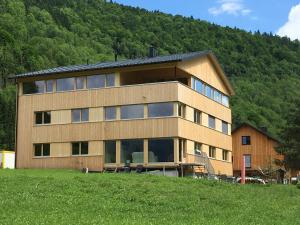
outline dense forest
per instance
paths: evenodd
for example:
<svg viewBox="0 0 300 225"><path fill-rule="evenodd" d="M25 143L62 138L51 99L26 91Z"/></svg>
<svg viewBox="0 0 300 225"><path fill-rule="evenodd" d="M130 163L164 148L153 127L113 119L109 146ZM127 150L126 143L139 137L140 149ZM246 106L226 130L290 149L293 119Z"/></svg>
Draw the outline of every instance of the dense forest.
<svg viewBox="0 0 300 225"><path fill-rule="evenodd" d="M215 53L234 86L236 94L232 99L234 125L244 122L249 122L258 127L264 126L269 128L269 132L276 137L280 137L281 131L286 125L288 112L293 109L295 100L300 97L300 42L257 31L253 33L227 27L223 27L190 17L174 16L155 11L151 12L142 9L129 7L101 0L0 0L0 119L0 147L13 148L15 105L15 89L8 81L7 77L13 74L53 67L73 64L90 63L109 60L113 60L115 52L122 58L146 57L149 45L154 45L161 55L211 49Z"/></svg>

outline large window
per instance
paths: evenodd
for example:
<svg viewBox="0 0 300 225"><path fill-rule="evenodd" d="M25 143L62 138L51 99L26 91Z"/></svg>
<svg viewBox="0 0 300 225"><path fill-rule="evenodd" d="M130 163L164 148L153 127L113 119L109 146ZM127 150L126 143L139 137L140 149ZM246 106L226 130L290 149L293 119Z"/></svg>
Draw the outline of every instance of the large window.
<svg viewBox="0 0 300 225"><path fill-rule="evenodd" d="M49 92L47 93L52 92L53 92L53 82L55 81L51 80L46 80L46 92Z"/></svg>
<svg viewBox="0 0 300 225"><path fill-rule="evenodd" d="M247 154L248 155L244 155L245 159L245 167L247 168L251 168L251 155Z"/></svg>
<svg viewBox="0 0 300 225"><path fill-rule="evenodd" d="M56 90L57 92L66 91L74 90L75 82L74 83L74 78L65 78L61 79L57 79L56 82Z"/></svg>
<svg viewBox="0 0 300 225"><path fill-rule="evenodd" d="M222 150L222 160L227 161L229 161L229 151L227 150Z"/></svg>
<svg viewBox="0 0 300 225"><path fill-rule="evenodd" d="M215 129L215 117L209 115L208 120L209 129L210 128Z"/></svg>
<svg viewBox="0 0 300 225"><path fill-rule="evenodd" d="M45 91L45 81L35 81L33 82L24 82L23 85L23 93L25 94L29 94L44 93Z"/></svg>
<svg viewBox="0 0 300 225"><path fill-rule="evenodd" d="M207 85L206 84L205 91L205 95L209 98L213 99L213 88Z"/></svg>
<svg viewBox="0 0 300 225"><path fill-rule="evenodd" d="M89 109L73 109L72 112L72 122L84 122L89 121Z"/></svg>
<svg viewBox="0 0 300 225"><path fill-rule="evenodd" d="M144 105L129 105L125 106L121 106L121 119L131 119L144 118Z"/></svg>
<svg viewBox="0 0 300 225"><path fill-rule="evenodd" d="M156 103L154 104L148 104L148 117L163 117L172 116L173 114L173 103Z"/></svg>
<svg viewBox="0 0 300 225"><path fill-rule="evenodd" d="M88 76L87 79L87 88L101 88L105 87L105 76L103 75L95 75L91 76Z"/></svg>
<svg viewBox="0 0 300 225"><path fill-rule="evenodd" d="M76 80L76 89L78 90L86 88L84 87L86 78L87 77L77 77L75 78Z"/></svg>
<svg viewBox="0 0 300 225"><path fill-rule="evenodd" d="M204 92L204 85L200 80L196 79L195 80L195 90L199 93L203 94Z"/></svg>
<svg viewBox="0 0 300 225"><path fill-rule="evenodd" d="M104 142L105 146L105 163L116 163L116 141L106 141Z"/></svg>
<svg viewBox="0 0 300 225"><path fill-rule="evenodd" d="M49 111L47 112L35 112L35 124L50 124L51 122L51 112Z"/></svg>
<svg viewBox="0 0 300 225"><path fill-rule="evenodd" d="M141 140L122 140L121 143L121 163L143 163L144 161L144 142L141 138Z"/></svg>
<svg viewBox="0 0 300 225"><path fill-rule="evenodd" d="M201 155L202 153L202 144L198 142L194 142L194 153L197 155Z"/></svg>
<svg viewBox="0 0 300 225"><path fill-rule="evenodd" d="M209 157L212 158L216 158L216 148L211 146L209 146Z"/></svg>
<svg viewBox="0 0 300 225"><path fill-rule="evenodd" d="M201 114L199 110L195 109L194 110L194 122L198 124L201 124Z"/></svg>
<svg viewBox="0 0 300 225"><path fill-rule="evenodd" d="M228 123L224 121L222 121L222 133L227 134L228 134Z"/></svg>
<svg viewBox="0 0 300 225"><path fill-rule="evenodd" d="M228 107L229 107L229 98L227 96L223 95L222 96L222 104Z"/></svg>
<svg viewBox="0 0 300 225"><path fill-rule="evenodd" d="M220 103L222 102L222 95L219 91L215 90L214 91L214 100Z"/></svg>
<svg viewBox="0 0 300 225"><path fill-rule="evenodd" d="M50 156L50 144L34 144L34 156L37 157L41 157Z"/></svg>
<svg viewBox="0 0 300 225"><path fill-rule="evenodd" d="M105 120L115 120L116 118L116 107L105 107Z"/></svg>
<svg viewBox="0 0 300 225"><path fill-rule="evenodd" d="M72 143L72 155L88 155L89 147L88 142L76 142Z"/></svg>
<svg viewBox="0 0 300 225"><path fill-rule="evenodd" d="M148 157L149 163L162 162L174 162L174 140L172 139L149 139L148 142Z"/></svg>
<svg viewBox="0 0 300 225"><path fill-rule="evenodd" d="M107 74L106 77L106 86L108 87L115 86L115 74Z"/></svg>
<svg viewBox="0 0 300 225"><path fill-rule="evenodd" d="M251 144L251 140L250 136L242 136L242 145L250 145Z"/></svg>

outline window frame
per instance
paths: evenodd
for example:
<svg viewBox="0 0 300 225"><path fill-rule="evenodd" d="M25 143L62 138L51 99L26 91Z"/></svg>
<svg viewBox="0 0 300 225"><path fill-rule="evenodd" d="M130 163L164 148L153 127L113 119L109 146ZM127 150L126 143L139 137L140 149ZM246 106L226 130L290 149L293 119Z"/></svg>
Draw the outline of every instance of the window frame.
<svg viewBox="0 0 300 225"><path fill-rule="evenodd" d="M33 157L36 158L42 158L51 157L51 144L49 143L34 143L33 146ZM36 146L40 146L39 145L41 146L41 155L39 156L36 155ZM49 147L49 155L44 155L44 148L45 146L43 145L48 145Z"/></svg>
<svg viewBox="0 0 300 225"><path fill-rule="evenodd" d="M65 77L67 78L62 78L56 79L56 92L60 93L61 92L65 92L77 90L76 89L75 77ZM68 80L68 79L72 80L72 84L73 88L71 89L66 89L58 90L58 86L59 88L58 82L64 80Z"/></svg>
<svg viewBox="0 0 300 225"><path fill-rule="evenodd" d="M228 163L229 159L229 151L224 149L222 151L222 159L223 161L227 161ZM225 156L227 157L224 157Z"/></svg>
<svg viewBox="0 0 300 225"><path fill-rule="evenodd" d="M89 122L89 108L82 108L78 109L71 109L71 123L84 123ZM79 111L79 121L74 121L73 118L73 112L76 112L74 111ZM82 115L84 110L88 111L87 112L87 120L82 120L83 115L82 117Z"/></svg>
<svg viewBox="0 0 300 225"><path fill-rule="evenodd" d="M209 158L216 159L216 147L212 146L209 146Z"/></svg>
<svg viewBox="0 0 300 225"><path fill-rule="evenodd" d="M38 112L34 112L34 125L40 126L43 125L47 125L51 124L51 111L36 111ZM45 115L46 113L50 113L50 121L49 123L45 123ZM42 121L41 123L37 123L37 114L41 114L42 115L41 119Z"/></svg>
<svg viewBox="0 0 300 225"><path fill-rule="evenodd" d="M145 117L145 105L143 104L134 104L130 105L124 105L120 106L120 119L123 120L129 120L144 119ZM131 107L135 107L133 106L138 106L142 108L143 113L142 117L131 117L123 118L122 115L122 109L124 109L126 107L130 108Z"/></svg>
<svg viewBox="0 0 300 225"><path fill-rule="evenodd" d="M157 118L166 117L170 117L174 116L174 103L172 102L162 102L158 103L151 103L147 104L147 118ZM159 106L159 105L161 106L165 106L170 107L171 105L171 114L169 115L162 115L162 112L160 115L156 115L154 116L149 114L154 113L149 111L153 110L155 109L151 109L151 106L156 106L154 105ZM160 112L163 110L159 110ZM157 111L156 114L158 114Z"/></svg>
<svg viewBox="0 0 300 225"><path fill-rule="evenodd" d="M245 159L245 168L248 169L252 168L252 155L250 154L244 154L243 156ZM247 166L247 162L246 157L249 157L249 162L250 160L249 165L251 166Z"/></svg>
<svg viewBox="0 0 300 225"><path fill-rule="evenodd" d="M203 144L199 142L194 142L194 154L197 155L202 155L202 150Z"/></svg>
<svg viewBox="0 0 300 225"><path fill-rule="evenodd" d="M87 141L83 141L79 142L72 142L71 145L71 156L88 156L89 154L89 142ZM74 145L77 144L79 145L79 150L78 154L73 154L73 145ZM87 144L87 154L82 154L82 144Z"/></svg>
<svg viewBox="0 0 300 225"><path fill-rule="evenodd" d="M240 138L243 138L241 139L242 145L251 145L251 136L249 135L244 135ZM245 139L246 141L244 144L244 138L247 138L248 138L249 141L246 140L248 139Z"/></svg>
<svg viewBox="0 0 300 225"><path fill-rule="evenodd" d="M227 121L222 121L222 132L223 134L227 134L228 136L229 128L229 123L225 122ZM224 125L226 125L226 133L224 130Z"/></svg>
<svg viewBox="0 0 300 225"><path fill-rule="evenodd" d="M216 117L209 115L208 116L208 127L212 129L216 129ZM214 122L214 126L213 127L209 125L211 125L210 122L212 118Z"/></svg>
<svg viewBox="0 0 300 225"><path fill-rule="evenodd" d="M112 121L117 120L117 106L106 106L108 107L104 107L104 121ZM114 109L114 118L107 119L107 111L106 110L108 109Z"/></svg>
<svg viewBox="0 0 300 225"><path fill-rule="evenodd" d="M201 125L202 124L201 121L201 111L197 109L194 108L194 123Z"/></svg>

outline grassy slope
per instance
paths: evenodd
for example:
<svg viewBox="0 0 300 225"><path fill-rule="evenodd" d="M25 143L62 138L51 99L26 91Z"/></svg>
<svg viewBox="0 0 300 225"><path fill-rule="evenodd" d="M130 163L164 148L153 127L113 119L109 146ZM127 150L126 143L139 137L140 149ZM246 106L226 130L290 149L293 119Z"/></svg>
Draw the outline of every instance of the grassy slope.
<svg viewBox="0 0 300 225"><path fill-rule="evenodd" d="M84 174L73 171L45 170L20 170L10 171L0 170L0 224L31 224L119 224L236 224L273 224L299 224L300 218L300 190L292 186L254 186L250 185L244 186L212 182L211 181L160 177L148 175L100 174Z"/></svg>

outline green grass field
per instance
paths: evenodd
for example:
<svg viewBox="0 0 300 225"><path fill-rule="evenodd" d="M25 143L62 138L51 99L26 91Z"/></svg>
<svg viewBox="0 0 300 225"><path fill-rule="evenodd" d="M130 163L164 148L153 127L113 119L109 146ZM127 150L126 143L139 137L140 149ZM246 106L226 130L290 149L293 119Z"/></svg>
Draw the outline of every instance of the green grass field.
<svg viewBox="0 0 300 225"><path fill-rule="evenodd" d="M244 224L267 225L283 224L292 225L300 225L300 189L294 186L272 185L248 185L244 186L204 180L199 180L184 178L171 178L148 175L126 174L83 174L77 171L59 170L0 170L0 225L11 225L26 224L30 225L57 224L131 224L212 224L217 225L221 224L232 225Z"/></svg>

